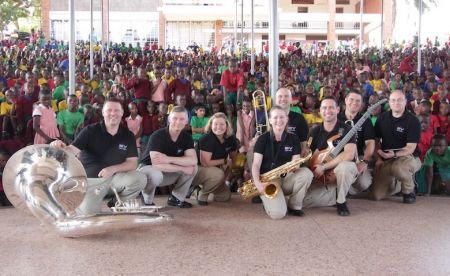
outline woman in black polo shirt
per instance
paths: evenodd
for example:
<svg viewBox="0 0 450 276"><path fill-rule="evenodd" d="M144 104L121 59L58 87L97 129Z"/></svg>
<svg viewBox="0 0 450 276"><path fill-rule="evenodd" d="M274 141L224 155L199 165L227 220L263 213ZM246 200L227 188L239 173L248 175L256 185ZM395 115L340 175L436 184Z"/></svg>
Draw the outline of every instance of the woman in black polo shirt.
<svg viewBox="0 0 450 276"><path fill-rule="evenodd" d="M252 168L252 178L257 188L261 194L267 184L260 181L260 175L272 170L300 157L301 150L300 141L297 135L287 132L288 115L286 111L279 106L273 106L270 111L269 122L271 127L271 131L265 133L259 137L255 144ZM281 188L276 197L271 199L265 196L260 196L263 202L266 213L273 219L282 219L287 213L297 216L303 216L302 205L306 192L312 181L314 175L306 168L298 168L295 172L291 172L281 179ZM289 197L286 203L285 195Z"/></svg>
<svg viewBox="0 0 450 276"><path fill-rule="evenodd" d="M207 205L208 195L213 192L215 201L229 201L231 194L229 189L225 184L225 167L231 165L231 158L237 153L238 145L236 137L233 134L233 130L231 124L224 113L215 113L209 120L205 128L205 135L200 139L198 144L200 165L199 170L193 182L200 187L197 196L198 203L203 206Z"/></svg>

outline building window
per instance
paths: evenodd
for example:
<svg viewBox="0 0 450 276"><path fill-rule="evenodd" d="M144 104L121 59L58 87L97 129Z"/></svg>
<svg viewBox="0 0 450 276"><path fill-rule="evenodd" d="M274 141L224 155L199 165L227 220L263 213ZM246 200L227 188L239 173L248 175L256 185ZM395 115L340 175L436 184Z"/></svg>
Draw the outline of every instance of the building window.
<svg viewBox="0 0 450 276"><path fill-rule="evenodd" d="M286 35L284 34L280 34L279 36L279 40L286 40ZM262 40L268 40L269 38L270 37L266 34L263 34L262 36Z"/></svg>
<svg viewBox="0 0 450 276"><path fill-rule="evenodd" d="M336 0L336 4L339 5L348 5L350 4L350 0Z"/></svg>
<svg viewBox="0 0 450 276"><path fill-rule="evenodd" d="M308 13L308 7L298 7L297 10L298 13Z"/></svg>
<svg viewBox="0 0 450 276"><path fill-rule="evenodd" d="M337 7L335 12L338 13L343 13L344 11L343 7Z"/></svg>
<svg viewBox="0 0 450 276"><path fill-rule="evenodd" d="M292 0L292 4L314 4L314 0Z"/></svg>
<svg viewBox="0 0 450 276"><path fill-rule="evenodd" d="M214 25L215 21L168 21L166 24L166 46L174 47L184 49L190 45L195 42L200 46L204 48L214 45L215 32Z"/></svg>

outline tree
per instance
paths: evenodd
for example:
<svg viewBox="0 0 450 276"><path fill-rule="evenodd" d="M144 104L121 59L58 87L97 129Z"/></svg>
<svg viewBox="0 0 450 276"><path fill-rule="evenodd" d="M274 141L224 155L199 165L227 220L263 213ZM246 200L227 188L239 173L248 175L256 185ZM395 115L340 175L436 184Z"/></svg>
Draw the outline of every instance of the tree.
<svg viewBox="0 0 450 276"><path fill-rule="evenodd" d="M2 33L4 29L5 31L6 26L11 23L15 23L14 24L17 30L19 30L19 26L18 19L23 18L30 16L30 6L31 8L34 1L30 0L20 0L16 1L8 0L2 0L0 3L0 36Z"/></svg>
<svg viewBox="0 0 450 276"><path fill-rule="evenodd" d="M392 13L392 25L393 23L392 30L393 28L394 30L396 21L398 4L399 1L406 3L409 6L414 5L414 6L418 11L420 6L420 1L422 1L422 9L423 7L422 13L426 12L430 10L431 6L436 6L438 5L440 0L392 0L392 8L393 6Z"/></svg>

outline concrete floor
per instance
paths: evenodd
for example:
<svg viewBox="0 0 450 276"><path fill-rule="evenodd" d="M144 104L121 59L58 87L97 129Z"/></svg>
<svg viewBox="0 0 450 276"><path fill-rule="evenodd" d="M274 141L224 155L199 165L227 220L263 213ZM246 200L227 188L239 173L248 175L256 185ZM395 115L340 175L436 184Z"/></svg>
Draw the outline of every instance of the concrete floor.
<svg viewBox="0 0 450 276"><path fill-rule="evenodd" d="M11 208L0 209L0 275L305 275L450 275L450 197L419 197L415 205L402 204L398 196L379 202L353 199L348 202L351 213L349 217L336 216L336 209L331 207L326 208L306 209L306 216L301 218L289 216L279 221L270 220L264 213L261 205L255 205L245 201L234 195L230 203L213 203L206 207L195 206L191 209L166 208L166 212L174 215L175 219L172 223L75 239L61 238L49 229L41 226L37 219ZM158 197L156 203L165 204L166 197Z"/></svg>

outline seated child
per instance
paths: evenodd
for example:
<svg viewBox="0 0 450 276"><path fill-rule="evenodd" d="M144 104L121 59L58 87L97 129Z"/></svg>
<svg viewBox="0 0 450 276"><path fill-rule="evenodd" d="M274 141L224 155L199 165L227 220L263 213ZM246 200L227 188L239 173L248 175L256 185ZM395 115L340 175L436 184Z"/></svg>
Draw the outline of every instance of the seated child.
<svg viewBox="0 0 450 276"><path fill-rule="evenodd" d="M418 146L420 153L420 158L423 163L423 161L426 153L430 147L433 134L433 133L429 131L430 116L427 114L420 114L418 117L420 123L421 129L421 133L420 142Z"/></svg>
<svg viewBox="0 0 450 276"><path fill-rule="evenodd" d="M147 103L147 112L143 114L142 119L142 135L141 140L142 148L145 148L145 146L148 142L151 134L158 128L158 117L156 113L156 104L152 101L149 100Z"/></svg>
<svg viewBox="0 0 450 276"><path fill-rule="evenodd" d="M138 149L138 152L140 152L140 147L141 147L140 143L140 139L142 134L142 118L138 113L138 108L136 103L132 102L128 104L129 113L130 111L130 116L126 117L125 120L128 128L134 135L136 140L136 144Z"/></svg>
<svg viewBox="0 0 450 276"><path fill-rule="evenodd" d="M192 137L194 141L195 142L196 142L203 136L206 124L207 124L209 118L205 116L206 110L204 106L203 105L199 105L194 107L194 110L196 115L192 117L190 125L192 130Z"/></svg>
<svg viewBox="0 0 450 276"><path fill-rule="evenodd" d="M5 194L3 187L2 179L3 173L4 168L10 156L9 155L5 150L1 149L0 150L0 206L11 206L11 204Z"/></svg>
<svg viewBox="0 0 450 276"><path fill-rule="evenodd" d="M450 148L448 145L447 139L442 134L438 134L433 137L430 150L428 150L425 156L424 165L426 168L427 196L433 191L433 187L436 192L444 192L450 195ZM434 182L435 185L433 185L433 181L434 175L433 166L436 166L439 173L439 177L436 177L437 181Z"/></svg>
<svg viewBox="0 0 450 276"><path fill-rule="evenodd" d="M81 129L83 125L84 121L84 114L78 111L79 99L74 95L70 95L67 97L68 105L68 109L63 110L58 113L57 118L57 123L61 138L65 143L70 144Z"/></svg>
<svg viewBox="0 0 450 276"><path fill-rule="evenodd" d="M254 112L250 98L246 97L243 101L241 110L238 110L237 115L236 137L240 142L241 147L239 148L239 152L244 153L248 151L250 146L250 142L254 134L255 122L255 116Z"/></svg>

